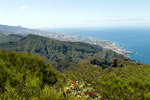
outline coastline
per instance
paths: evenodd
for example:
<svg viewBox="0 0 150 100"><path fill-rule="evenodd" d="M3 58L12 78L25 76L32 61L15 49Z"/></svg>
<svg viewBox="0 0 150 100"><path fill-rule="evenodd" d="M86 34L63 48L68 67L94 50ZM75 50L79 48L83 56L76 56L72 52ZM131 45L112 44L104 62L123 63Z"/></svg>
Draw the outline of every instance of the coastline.
<svg viewBox="0 0 150 100"><path fill-rule="evenodd" d="M45 35L44 33L44 35L50 38L54 38L58 40L64 41L77 42L81 42L88 43L93 45L97 45L103 48L104 49L112 50L113 51L117 53L122 55L127 56L127 54L135 54L135 52L125 50L126 47L123 47L119 46L114 42L113 42L106 40L102 40L97 38L89 37L83 37L78 34L69 33L61 32L55 32L55 34L50 33L52 34L50 34L48 31L48 34Z"/></svg>
<svg viewBox="0 0 150 100"><path fill-rule="evenodd" d="M66 32L75 34L77 33L81 35L83 37L94 37L102 40L106 40L110 41L115 42L115 44L119 47L124 47L125 49L123 50L128 51L134 52L130 54L126 54L129 52L123 53L126 57L131 58L129 59L140 61L146 64L150 64L149 58L150 58L148 55L150 55L149 49L150 49L150 34L150 29L148 28L118 28L112 29L108 28L106 29L94 28L90 28L89 30L86 28L76 29L78 28L73 29L69 29L65 28L67 29L54 29L51 31L58 32Z"/></svg>
<svg viewBox="0 0 150 100"><path fill-rule="evenodd" d="M125 49L127 47L123 47L116 45L113 41L111 45L105 46L102 48L107 49L108 49L113 51L119 54L126 56L129 54L135 54L135 52L129 51Z"/></svg>
<svg viewBox="0 0 150 100"><path fill-rule="evenodd" d="M123 55L127 57L127 54L135 54L135 52L129 51L128 52L125 48L127 47L123 47L119 46L114 42L113 42L106 40L102 40L97 38L89 37L84 37L78 34L71 33L61 32L46 32L43 34L44 33L40 34L37 35L40 35L45 36L51 38L52 38L63 41L77 42L81 42L88 43L93 45L97 45L103 48L104 49L112 50L113 51L119 54Z"/></svg>

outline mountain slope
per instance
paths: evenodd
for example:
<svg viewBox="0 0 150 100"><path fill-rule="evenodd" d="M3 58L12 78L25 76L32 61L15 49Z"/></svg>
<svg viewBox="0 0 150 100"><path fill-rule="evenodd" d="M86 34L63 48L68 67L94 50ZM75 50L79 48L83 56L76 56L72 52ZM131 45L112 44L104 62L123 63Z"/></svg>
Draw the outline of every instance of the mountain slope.
<svg viewBox="0 0 150 100"><path fill-rule="evenodd" d="M19 26L12 26L4 25L0 25L0 30L6 32L8 33L6 34L15 34L22 35L26 35L30 33L36 33L39 31L35 30L26 28Z"/></svg>
<svg viewBox="0 0 150 100"><path fill-rule="evenodd" d="M0 43L10 42L14 42L19 40L23 38L23 36L19 35L12 34L8 35L0 34Z"/></svg>
<svg viewBox="0 0 150 100"><path fill-rule="evenodd" d="M110 50L112 50L117 53L124 55L130 53L132 53L127 51L126 51L112 42L108 41L95 38L87 37L83 37L78 34L67 33L61 32L50 32L37 30L25 28L20 26L12 26L4 25L0 25L0 31L3 31L3 34L7 35L14 34L25 36L29 34L34 34L43 36L55 39L62 41L78 42L82 42L91 44L95 45L99 45L101 47L106 48Z"/></svg>
<svg viewBox="0 0 150 100"><path fill-rule="evenodd" d="M45 60L48 61L57 69L62 71L66 69L75 67L77 63L83 59L88 59L87 63L95 59L99 59L98 62L100 63L93 63L99 65L102 67L105 67L110 66L110 65L113 60L113 59L118 57L119 59L122 58L126 58L113 52L108 50L104 50L100 47L98 46L85 43L78 42L74 42L60 41L44 37L30 34L16 41L1 43L0 44L0 49L5 49L9 51L15 50L16 51L26 52L30 52L34 54L37 54L47 59ZM97 55L99 56L96 56Z"/></svg>
<svg viewBox="0 0 150 100"><path fill-rule="evenodd" d="M76 42L77 43L69 42L64 42L52 39L46 38L41 36L33 35L27 35L27 36L17 41L4 43L1 43L0 46L1 49L5 49L11 51L13 50L25 52L30 52L35 54L39 54L39 55L44 57L49 61L53 62L53 64L56 64L56 62L60 62L64 60L69 60L71 61L73 59L83 59L89 57L87 56L91 56L100 51L102 51L102 49L101 47L88 44L84 43L80 43Z"/></svg>

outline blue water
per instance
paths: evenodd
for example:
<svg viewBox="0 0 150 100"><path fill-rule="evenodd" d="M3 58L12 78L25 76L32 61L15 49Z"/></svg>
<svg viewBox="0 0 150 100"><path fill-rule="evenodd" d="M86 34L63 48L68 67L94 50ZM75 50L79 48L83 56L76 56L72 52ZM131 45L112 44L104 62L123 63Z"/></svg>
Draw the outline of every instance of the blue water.
<svg viewBox="0 0 150 100"><path fill-rule="evenodd" d="M84 28L80 29L54 29L51 31L60 32L66 32L75 33L79 34L84 37L94 37L105 40L113 41L119 45L119 46L128 47L125 49L136 52L136 54L133 54L129 55L131 59L139 61L146 64L150 64L150 28L107 28L103 29L99 28Z"/></svg>

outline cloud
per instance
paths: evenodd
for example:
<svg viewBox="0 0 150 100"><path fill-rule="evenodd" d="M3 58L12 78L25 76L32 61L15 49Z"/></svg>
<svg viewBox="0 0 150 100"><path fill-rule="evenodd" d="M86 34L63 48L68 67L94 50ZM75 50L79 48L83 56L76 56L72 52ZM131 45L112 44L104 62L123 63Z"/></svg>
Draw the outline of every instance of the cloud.
<svg viewBox="0 0 150 100"><path fill-rule="evenodd" d="M23 5L19 8L24 9L28 7L29 6L25 5Z"/></svg>

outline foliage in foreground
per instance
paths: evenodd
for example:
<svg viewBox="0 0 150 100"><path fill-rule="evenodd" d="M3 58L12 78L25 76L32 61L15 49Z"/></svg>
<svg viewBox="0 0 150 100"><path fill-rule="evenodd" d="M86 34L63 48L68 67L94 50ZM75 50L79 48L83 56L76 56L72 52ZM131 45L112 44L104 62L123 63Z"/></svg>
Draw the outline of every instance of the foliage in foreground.
<svg viewBox="0 0 150 100"><path fill-rule="evenodd" d="M54 70L49 63L46 63L45 65L44 59L38 56L33 56L29 53L5 52L7 51L2 50L1 52L0 50L0 99L9 100L87 100L87 97L83 96L82 96L79 98L78 98L74 95L72 95L66 94L66 92L61 90L58 90L58 88L66 83L69 79L64 77L64 75Z"/></svg>
<svg viewBox="0 0 150 100"><path fill-rule="evenodd" d="M96 67L96 66L85 65L79 66L81 67L77 69L72 72L73 73L72 75L70 71L69 73L68 78L69 76L75 79L85 81L91 84L92 84L93 88L101 95L103 99L114 100L150 100L150 66L148 65L137 65L132 63L126 62L124 63L128 64L125 67L109 68L103 70Z"/></svg>
<svg viewBox="0 0 150 100"><path fill-rule="evenodd" d="M95 65L95 66L89 64L81 63L73 70L67 71L64 73L60 73L53 69L49 63L45 63L41 57L37 56L33 56L29 53L6 52L3 49L0 53L0 99L7 100L98 100L96 99L103 100L150 100L150 65L137 65L130 62L123 62L124 67L109 68L103 69ZM71 80L77 80L72 82Z"/></svg>
<svg viewBox="0 0 150 100"><path fill-rule="evenodd" d="M100 94L98 94L95 90L91 85L92 84L88 84L84 82L81 82L72 80L71 82L70 80L64 88L63 86L58 89L62 90L64 92L64 96L71 95L72 95L77 98L80 99L84 97L85 99L90 100L102 100Z"/></svg>
<svg viewBox="0 0 150 100"><path fill-rule="evenodd" d="M4 51L0 51L0 97L4 99L9 99L11 98L15 100L17 98L24 98L28 99L30 98L38 95L37 93L43 89L44 89L45 85L53 86L58 80L58 77L59 73L54 70L49 63L45 64L43 59L37 56L32 56L31 54L27 53L28 54L23 53L9 52Z"/></svg>
<svg viewBox="0 0 150 100"><path fill-rule="evenodd" d="M146 65L141 65L137 66L131 65L130 64L123 68L117 68L113 69L113 71L106 74L106 72L97 80L97 84L98 84L96 87L98 92L105 98L116 100L149 100L150 98L150 66Z"/></svg>

